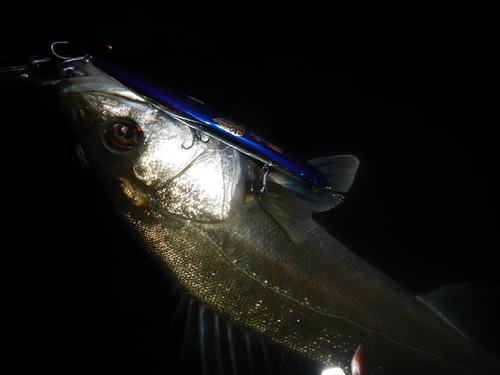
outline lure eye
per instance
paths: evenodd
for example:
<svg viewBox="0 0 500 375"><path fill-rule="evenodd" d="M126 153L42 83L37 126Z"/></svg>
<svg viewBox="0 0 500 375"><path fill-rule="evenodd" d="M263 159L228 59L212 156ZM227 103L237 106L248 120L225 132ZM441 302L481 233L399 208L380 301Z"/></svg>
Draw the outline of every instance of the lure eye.
<svg viewBox="0 0 500 375"><path fill-rule="evenodd" d="M125 151L130 150L134 148L139 144L139 140L142 133L141 127L136 123L129 120L120 119L111 123L108 127L104 132L106 142L108 146L117 151Z"/></svg>

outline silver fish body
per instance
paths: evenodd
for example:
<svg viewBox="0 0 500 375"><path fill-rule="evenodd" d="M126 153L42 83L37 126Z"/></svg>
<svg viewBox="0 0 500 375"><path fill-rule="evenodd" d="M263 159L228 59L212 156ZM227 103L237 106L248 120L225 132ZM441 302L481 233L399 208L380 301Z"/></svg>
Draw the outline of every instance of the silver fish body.
<svg viewBox="0 0 500 375"><path fill-rule="evenodd" d="M499 372L500 361L473 344L425 304L355 255L311 219L303 243L294 242L247 188L256 168L253 162L230 147L196 132L178 120L162 112L83 62L71 62L82 74L74 74L61 82L60 98L81 141L86 157L105 184L120 215L149 255L180 290L227 321L276 346L328 367L340 367L346 374L351 372L351 360L359 348L363 346L365 373L403 374L482 374Z"/></svg>

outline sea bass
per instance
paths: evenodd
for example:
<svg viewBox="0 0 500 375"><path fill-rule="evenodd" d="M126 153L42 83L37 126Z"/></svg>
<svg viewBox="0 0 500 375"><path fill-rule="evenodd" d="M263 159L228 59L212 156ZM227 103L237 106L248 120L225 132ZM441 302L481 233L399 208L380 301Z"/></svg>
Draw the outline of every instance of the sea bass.
<svg viewBox="0 0 500 375"><path fill-rule="evenodd" d="M500 372L500 360L475 345L425 303L408 292L355 255L311 219L311 208L319 210L286 174L276 171L269 173L254 161L226 143L197 131L125 87L94 67L89 59L75 59L61 64L60 98L69 119L80 140L87 161L96 171L108 190L118 212L144 249L182 293L250 336L326 368L340 368L347 374L483 374ZM344 155L310 161L325 173L335 191L348 191L358 164L356 157Z"/></svg>

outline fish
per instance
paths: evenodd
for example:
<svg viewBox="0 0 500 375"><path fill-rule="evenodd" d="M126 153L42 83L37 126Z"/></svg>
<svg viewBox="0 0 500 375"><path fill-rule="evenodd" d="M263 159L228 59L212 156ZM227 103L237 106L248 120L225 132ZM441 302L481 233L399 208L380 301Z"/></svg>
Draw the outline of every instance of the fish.
<svg viewBox="0 0 500 375"><path fill-rule="evenodd" d="M201 135L94 68L91 63L79 60L66 62L62 69L66 75L58 85L60 100L81 143L88 163L96 170L114 203L117 212L149 256L185 296L201 306L199 311L211 311L219 319L247 335L325 368L338 368L347 374L433 374L478 374L499 372L499 359L475 345L430 307L358 257L311 219L307 198L293 194L295 184L277 170L268 173L252 160L234 148L209 136ZM326 172L330 183L342 186L339 191L347 189L357 167L357 159L347 155L311 160L324 172L341 171L340 177ZM293 237L297 228L306 228L298 237Z"/></svg>

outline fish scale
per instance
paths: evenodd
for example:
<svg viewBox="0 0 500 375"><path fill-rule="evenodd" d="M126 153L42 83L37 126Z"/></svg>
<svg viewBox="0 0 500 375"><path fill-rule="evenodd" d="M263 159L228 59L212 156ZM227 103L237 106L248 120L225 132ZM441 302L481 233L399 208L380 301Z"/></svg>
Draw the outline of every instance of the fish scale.
<svg viewBox="0 0 500 375"><path fill-rule="evenodd" d="M269 341L327 366L338 366L348 373L351 359L359 344L373 342L372 353L386 373L422 374L430 373L429 368L437 367L440 374L481 374L464 368L485 354L479 347L471 349L469 341L442 321L423 304L382 274L364 262L338 242L315 223L311 223L306 244L290 246L285 234L254 200L241 208L237 218L233 223L216 225L192 223L182 228L167 230L161 222L133 224L134 212L123 214L134 232L139 233L147 251L161 268L189 295L224 318ZM491 357L491 363L483 362L486 368L494 368L496 359ZM340 273L333 278L325 276L324 268L330 269L331 274ZM453 357L454 350L465 350L461 358ZM401 363L394 363L394 352ZM415 310L419 311L411 317L407 315Z"/></svg>
<svg viewBox="0 0 500 375"><path fill-rule="evenodd" d="M312 220L308 220L300 241L294 241L282 223L300 211L282 199L292 199L287 188L241 192L250 181L261 187L267 172L245 173L259 169L252 160L214 139L202 141L186 130L186 126L162 111L155 112L156 118L151 118L152 107L138 98L132 101L119 93L120 85L101 75L88 62L66 61L85 75L65 77L61 84L61 100L67 108L68 117L81 141L86 157L103 181L118 211L145 250L168 277L187 295L224 320L271 345L297 356L325 366L336 366L350 374L351 360L361 356L364 369L369 373L380 371L384 374L479 374L499 372L500 360L476 346L426 305L358 257ZM99 92L115 100L125 123L139 123L137 147L123 151L110 147L105 136L108 126L117 122L111 101L105 111L97 98ZM203 210L192 214L192 208L209 207L212 213L227 205L231 207L223 217L208 217ZM185 204L179 210L170 211L164 199L173 194ZM209 184L217 174L223 180L216 195L210 196ZM276 202L286 214L278 218L268 208ZM197 160L208 165L195 174L189 173ZM181 189L174 189L177 178L191 178ZM201 158L213 149L221 154L218 158ZM123 103L133 106L137 111L124 112ZM322 164L338 161L338 158L321 160ZM347 163L347 167L357 167L357 163ZM172 152L167 158L162 150ZM187 188L196 193L186 194ZM342 161L354 159L343 156ZM300 192L307 196L309 189Z"/></svg>

